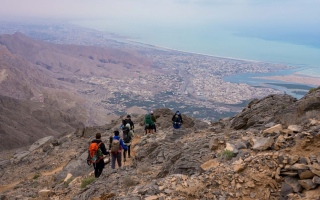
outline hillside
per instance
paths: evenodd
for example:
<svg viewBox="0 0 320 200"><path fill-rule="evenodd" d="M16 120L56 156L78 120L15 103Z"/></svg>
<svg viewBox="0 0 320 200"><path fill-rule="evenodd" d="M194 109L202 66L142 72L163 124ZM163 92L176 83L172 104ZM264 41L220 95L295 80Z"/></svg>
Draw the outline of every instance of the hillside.
<svg viewBox="0 0 320 200"><path fill-rule="evenodd" d="M58 135L72 132L85 126L102 125L118 117L109 107L101 103L108 95L112 97L113 95L108 88L104 88L89 81L83 81L95 77L110 77L111 79L118 79L123 76L123 72L131 66L140 65L134 69L137 70L149 62L147 60L137 56L132 53L110 48L104 48L88 46L66 45L60 45L32 39L20 33L16 33L12 35L0 35L0 90L1 110L0 115L1 119L0 126L1 132L0 151L19 147L29 145L46 135Z"/></svg>
<svg viewBox="0 0 320 200"><path fill-rule="evenodd" d="M165 199L303 199L316 200L320 198L320 117L319 113L320 87L298 100L286 95L270 95L261 99L254 99L238 114L233 117L221 119L209 124L183 114L184 123L182 129L177 131L171 128L171 118L173 114L171 110L163 108L154 110L157 121L157 133L152 135L144 135L143 125L143 115L133 115L135 126L134 156L122 167L112 171L108 164L100 177L81 189L81 184L92 177L92 166L87 166L86 161L88 143L93 139L96 132L101 132L106 143L113 130L118 128L121 122L121 118L102 126L88 127L61 137L46 137L30 146L13 152L1 153L0 162L0 185L1 199L29 198L36 199L104 199L144 199L148 200Z"/></svg>

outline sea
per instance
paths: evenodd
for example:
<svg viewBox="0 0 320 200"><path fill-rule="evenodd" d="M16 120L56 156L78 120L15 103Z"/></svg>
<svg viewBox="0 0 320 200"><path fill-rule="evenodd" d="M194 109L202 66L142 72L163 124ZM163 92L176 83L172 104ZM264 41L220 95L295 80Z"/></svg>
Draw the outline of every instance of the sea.
<svg viewBox="0 0 320 200"><path fill-rule="evenodd" d="M116 34L127 40L132 42L145 43L161 47L182 51L207 55L230 58L283 64L297 68L295 70L291 70L267 74L237 74L229 77L225 77L225 81L246 83L259 87L263 83L268 84L268 86L289 93L298 98L302 97L306 91L301 93L301 88L300 84L296 84L299 91L292 92L292 86L280 81L274 81L258 79L251 77L263 76L288 75L297 72L303 75L320 77L320 46L312 45L314 43L320 43L317 37L314 42L307 40L305 35L300 38L297 37L290 41L284 38L278 38L274 37L270 39L267 34L271 34L272 30L261 35L255 35L248 30L226 28L220 25L205 23L201 23L189 25L185 23L183 24L158 24L139 22L121 22L109 20L88 20L84 21L74 21L72 23L89 28ZM307 85L307 88L316 87L313 85Z"/></svg>

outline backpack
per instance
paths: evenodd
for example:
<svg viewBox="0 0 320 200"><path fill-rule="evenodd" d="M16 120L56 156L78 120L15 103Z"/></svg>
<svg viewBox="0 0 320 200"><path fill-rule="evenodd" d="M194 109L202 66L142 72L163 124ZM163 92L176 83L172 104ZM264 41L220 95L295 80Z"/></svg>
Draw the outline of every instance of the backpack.
<svg viewBox="0 0 320 200"><path fill-rule="evenodd" d="M148 113L145 117L145 121L144 121L146 126L150 126L154 124L153 120L151 119L151 115L149 114Z"/></svg>
<svg viewBox="0 0 320 200"><path fill-rule="evenodd" d="M124 133L123 137L125 138L123 139L124 143L130 143L132 138L129 133L129 131L125 133Z"/></svg>
<svg viewBox="0 0 320 200"><path fill-rule="evenodd" d="M181 116L178 115L178 117L176 117L177 113L174 117L174 120L172 121L179 123L183 122L182 121Z"/></svg>
<svg viewBox="0 0 320 200"><path fill-rule="evenodd" d="M89 164L94 163L94 164L100 161L104 157L101 148L100 150L100 146L102 142L101 142L98 144L94 142L92 142L89 147L88 152L88 156L87 163Z"/></svg>
<svg viewBox="0 0 320 200"><path fill-rule="evenodd" d="M119 152L120 144L120 139L118 140L113 138L112 142L111 143L111 153L116 154Z"/></svg>

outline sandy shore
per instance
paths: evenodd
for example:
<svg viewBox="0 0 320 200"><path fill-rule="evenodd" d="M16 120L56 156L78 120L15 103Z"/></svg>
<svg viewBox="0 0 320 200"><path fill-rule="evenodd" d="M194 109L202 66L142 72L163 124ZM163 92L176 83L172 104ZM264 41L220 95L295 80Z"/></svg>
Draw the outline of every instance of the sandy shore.
<svg viewBox="0 0 320 200"><path fill-rule="evenodd" d="M156 45L151 44L135 40L131 39L126 39L127 41L147 46L154 48L159 49L170 51L174 51L182 53L193 54L203 56L213 57L215 58L226 59L240 61L252 62L259 63L266 63L266 62L255 60L246 59L240 58L230 57L222 56L207 54L200 53L188 51L180 50L167 47ZM272 64L271 62L270 64Z"/></svg>
<svg viewBox="0 0 320 200"><path fill-rule="evenodd" d="M303 75L295 73L295 74L283 76L277 76L259 77L254 77L257 78L269 80L277 80L287 82L298 83L303 84L312 85L316 87L320 86L320 77L316 77L312 76Z"/></svg>

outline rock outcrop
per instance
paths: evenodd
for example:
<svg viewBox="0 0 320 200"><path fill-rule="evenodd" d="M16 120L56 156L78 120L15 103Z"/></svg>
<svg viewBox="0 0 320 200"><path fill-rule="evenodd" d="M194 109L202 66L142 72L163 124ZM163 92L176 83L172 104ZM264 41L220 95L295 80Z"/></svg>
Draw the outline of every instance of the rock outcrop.
<svg viewBox="0 0 320 200"><path fill-rule="evenodd" d="M302 99L298 101L286 95L273 95L261 100L253 100L244 111L232 118L224 119L208 125L183 115L184 123L179 131L172 128L171 119L173 112L168 109L158 109L154 111L157 118L157 133L150 135L145 135L142 122L144 116L140 115L132 117L135 124L135 137L131 148L133 157L120 168L112 170L108 164L99 179L92 179L93 166L87 166L85 161L88 146L97 131L103 134L103 140L108 146L108 137L112 135L113 130L118 129L122 119L118 119L107 125L98 127L88 127L60 138L47 138L40 141L30 147L19 150L10 157L0 157L0 185L1 199L10 199L23 197L38 199L138 199L160 200L171 199L305 199L319 200L320 185L320 115L312 111L319 111L316 103L309 98L317 99L320 93L318 88L311 97ZM294 110L305 119L303 121L294 119L290 121L279 118L281 112L294 114ZM246 122L240 127L241 121ZM298 109L303 105L303 109Z"/></svg>

